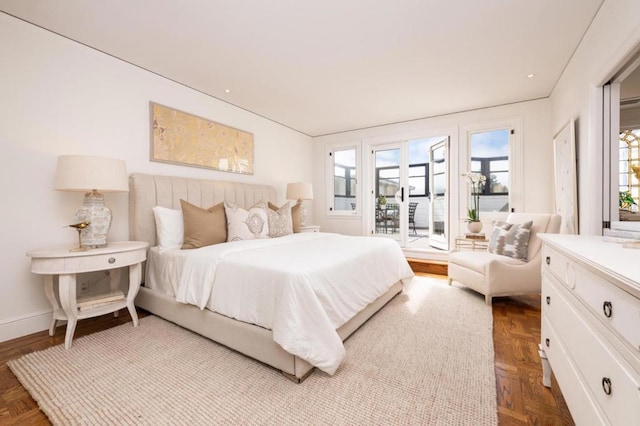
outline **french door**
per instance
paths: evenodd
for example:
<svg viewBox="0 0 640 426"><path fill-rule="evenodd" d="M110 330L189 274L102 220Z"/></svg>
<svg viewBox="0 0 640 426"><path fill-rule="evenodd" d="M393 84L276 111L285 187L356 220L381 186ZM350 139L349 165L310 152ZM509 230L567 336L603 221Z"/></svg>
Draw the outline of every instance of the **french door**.
<svg viewBox="0 0 640 426"><path fill-rule="evenodd" d="M437 248L445 250L449 250L449 228L448 217L449 213L448 194L449 179L448 170L448 138L430 146L429 153L429 161L430 177L429 181L430 203L430 210L429 241L430 245Z"/></svg>
<svg viewBox="0 0 640 426"><path fill-rule="evenodd" d="M406 208L408 198L407 167L407 160L406 143L392 143L375 146L372 151L372 156L374 176L373 178L374 186L372 190L372 210L374 214L373 225L373 235L395 239L403 248L406 244L407 222Z"/></svg>
<svg viewBox="0 0 640 426"><path fill-rule="evenodd" d="M427 249L431 247L448 250L449 227L448 220L449 215L448 192L449 177L448 168L448 137L429 137L406 140L398 142L371 145L371 172L370 205L372 234L396 240L402 248L419 249Z"/></svg>

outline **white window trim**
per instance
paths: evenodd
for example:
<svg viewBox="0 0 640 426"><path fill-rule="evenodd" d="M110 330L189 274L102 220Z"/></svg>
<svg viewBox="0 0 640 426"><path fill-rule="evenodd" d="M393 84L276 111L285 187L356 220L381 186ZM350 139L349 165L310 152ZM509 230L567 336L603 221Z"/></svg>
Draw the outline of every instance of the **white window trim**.
<svg viewBox="0 0 640 426"><path fill-rule="evenodd" d="M332 144L325 146L325 183L326 193L324 213L326 217L355 218L362 218L362 191L361 187L362 177L362 169L361 146L360 140ZM350 149L356 149L356 191L355 195L356 209L353 211L348 211L342 210L336 211L334 207L334 152Z"/></svg>

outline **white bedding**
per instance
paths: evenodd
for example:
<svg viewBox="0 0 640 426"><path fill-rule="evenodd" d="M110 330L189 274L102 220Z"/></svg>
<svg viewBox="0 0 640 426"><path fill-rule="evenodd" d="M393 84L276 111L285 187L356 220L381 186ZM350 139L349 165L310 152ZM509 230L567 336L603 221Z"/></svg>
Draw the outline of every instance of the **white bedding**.
<svg viewBox="0 0 640 426"><path fill-rule="evenodd" d="M355 237L324 233L301 233L279 238L232 242L190 250L151 250L146 286L175 296L179 302L193 304L242 321L258 325L272 330L274 341L290 353L296 355L330 374L335 372L345 355L344 346L336 330L361 310L384 293L397 281L410 279L413 274L397 243L389 239L368 237Z"/></svg>

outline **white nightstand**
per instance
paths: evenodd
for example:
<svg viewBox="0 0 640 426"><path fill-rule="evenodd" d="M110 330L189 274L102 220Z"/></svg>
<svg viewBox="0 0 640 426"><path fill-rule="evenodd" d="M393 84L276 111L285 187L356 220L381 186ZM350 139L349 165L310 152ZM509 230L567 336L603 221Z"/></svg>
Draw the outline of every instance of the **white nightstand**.
<svg viewBox="0 0 640 426"><path fill-rule="evenodd" d="M320 226L312 225L308 225L304 226L301 226L300 229L300 233L311 232L320 232Z"/></svg>
<svg viewBox="0 0 640 426"><path fill-rule="evenodd" d="M134 326L138 326L138 319L134 304L141 282L141 263L146 260L146 253L147 243L138 241L127 241L123 242L110 242L107 247L81 251L70 251L70 246L57 247L34 250L27 253L32 262L31 272L44 275L44 285L46 295L53 308L53 316L49 331L50 336L54 335L57 320L67 320L67 325L65 339L65 348L70 349L77 320L111 313L126 307L131 315ZM129 266L129 288L126 297L116 301L106 302L104 298L97 297L95 305L88 304L80 309L77 304L76 293L76 274L86 272L110 270L110 284L112 292L116 290L120 281L120 268ZM55 298L53 280L54 274L59 276L58 295L61 303Z"/></svg>

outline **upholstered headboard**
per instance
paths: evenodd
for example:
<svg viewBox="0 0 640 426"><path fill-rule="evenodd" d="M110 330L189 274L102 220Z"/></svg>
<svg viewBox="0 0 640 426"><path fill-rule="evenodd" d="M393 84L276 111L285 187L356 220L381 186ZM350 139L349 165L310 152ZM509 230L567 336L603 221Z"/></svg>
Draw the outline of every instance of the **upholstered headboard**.
<svg viewBox="0 0 640 426"><path fill-rule="evenodd" d="M180 209L180 198L200 207L207 208L223 201L233 202L239 206L247 209L260 201L277 203L276 191L272 186L263 185L170 176L154 175L134 173L129 178L129 235L131 240L148 242L150 247L156 246L156 234L155 221L152 208L158 206L176 209Z"/></svg>

